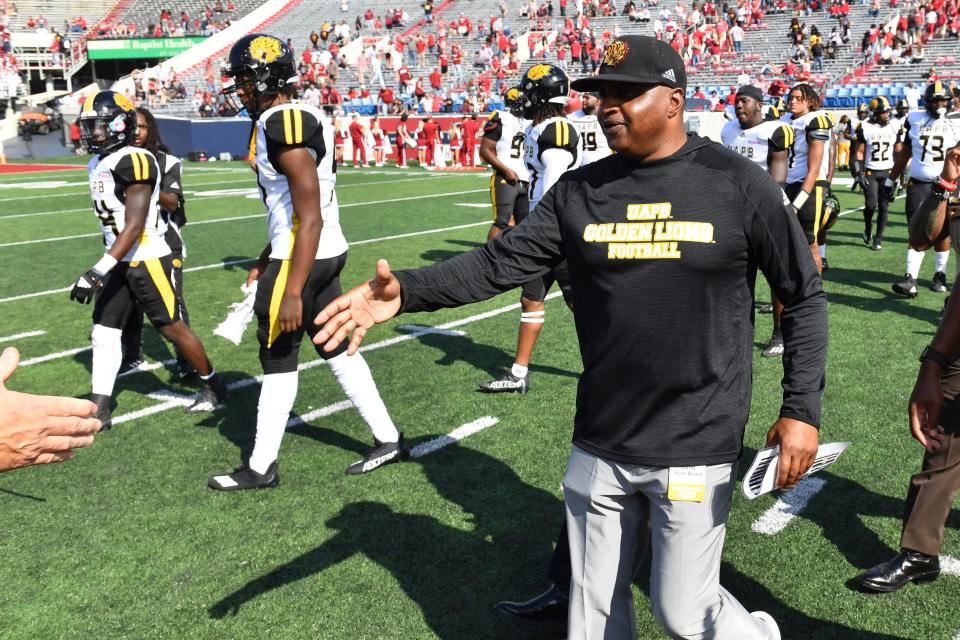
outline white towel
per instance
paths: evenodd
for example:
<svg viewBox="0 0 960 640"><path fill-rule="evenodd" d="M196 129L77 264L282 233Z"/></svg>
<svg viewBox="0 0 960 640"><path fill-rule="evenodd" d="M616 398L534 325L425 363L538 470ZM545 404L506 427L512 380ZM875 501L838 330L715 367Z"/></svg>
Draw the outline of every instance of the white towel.
<svg viewBox="0 0 960 640"><path fill-rule="evenodd" d="M253 318L254 312L254 304L257 288L257 280L251 286L244 284L241 288L245 298L241 301L231 304L230 311L226 319L215 328L213 333L226 339L238 346L241 342L245 331Z"/></svg>

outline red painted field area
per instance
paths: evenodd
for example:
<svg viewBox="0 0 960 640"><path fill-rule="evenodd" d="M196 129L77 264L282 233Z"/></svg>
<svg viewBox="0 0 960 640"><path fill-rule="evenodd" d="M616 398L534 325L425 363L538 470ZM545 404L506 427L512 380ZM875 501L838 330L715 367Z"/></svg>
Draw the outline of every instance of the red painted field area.
<svg viewBox="0 0 960 640"><path fill-rule="evenodd" d="M6 165L0 165L0 174L26 173L44 171L69 170L85 169L87 165L61 164L8 164Z"/></svg>

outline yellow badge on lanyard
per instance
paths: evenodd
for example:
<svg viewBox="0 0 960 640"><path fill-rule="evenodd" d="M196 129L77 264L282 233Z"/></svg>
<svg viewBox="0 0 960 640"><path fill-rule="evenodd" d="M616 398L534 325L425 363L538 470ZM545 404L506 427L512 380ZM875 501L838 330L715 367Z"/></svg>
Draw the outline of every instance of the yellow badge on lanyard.
<svg viewBox="0 0 960 640"><path fill-rule="evenodd" d="M706 465L690 467L669 467L668 499L672 501L680 501L701 502L705 499Z"/></svg>

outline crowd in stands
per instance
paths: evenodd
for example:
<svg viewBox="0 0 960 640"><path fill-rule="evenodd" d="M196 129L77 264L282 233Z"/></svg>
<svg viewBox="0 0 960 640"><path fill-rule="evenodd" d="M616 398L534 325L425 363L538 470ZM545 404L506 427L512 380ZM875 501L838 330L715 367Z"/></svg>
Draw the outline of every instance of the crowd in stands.
<svg viewBox="0 0 960 640"><path fill-rule="evenodd" d="M217 0L213 6L207 6L200 15L190 16L184 9L178 12L167 9L162 9L154 22L142 26L133 21L127 22L121 20L103 21L96 26L91 37L102 38L121 38L144 37L152 38L169 37L181 37L189 35L210 36L230 26L232 14L237 10L233 0Z"/></svg>
<svg viewBox="0 0 960 640"><path fill-rule="evenodd" d="M895 0L890 5L897 9L898 15L890 28L881 31L874 25L864 35L861 42L861 50L865 59L876 58L877 64L885 66L903 64L923 64L925 60L925 46L931 38L943 38L960 39L960 2L956 0L934 0L925 4L915 0L900 7ZM924 77L930 77L929 71Z"/></svg>

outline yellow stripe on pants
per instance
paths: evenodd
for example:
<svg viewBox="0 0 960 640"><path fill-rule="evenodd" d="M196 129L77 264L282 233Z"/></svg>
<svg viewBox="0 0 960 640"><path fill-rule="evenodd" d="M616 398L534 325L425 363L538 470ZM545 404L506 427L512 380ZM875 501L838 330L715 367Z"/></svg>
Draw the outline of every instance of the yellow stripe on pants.
<svg viewBox="0 0 960 640"><path fill-rule="evenodd" d="M495 194L495 189L496 173L492 173L490 181L490 194L491 202L493 213L493 220L496 221L497 217L497 210Z"/></svg>
<svg viewBox="0 0 960 640"><path fill-rule="evenodd" d="M279 310L289 274L290 260L281 260L278 274L272 290L269 311L269 331L267 343L267 348L270 348L275 340L282 333L279 324Z"/></svg>
<svg viewBox="0 0 960 640"><path fill-rule="evenodd" d="M176 298L172 288L171 284L164 271L163 266L159 259L146 259L144 264L165 305L169 317L172 321L175 316L175 312Z"/></svg>
<svg viewBox="0 0 960 640"><path fill-rule="evenodd" d="M822 211L823 199L823 188L818 186L814 189L815 203L815 207L814 230L813 232L815 244L821 225L821 221L820 219Z"/></svg>

